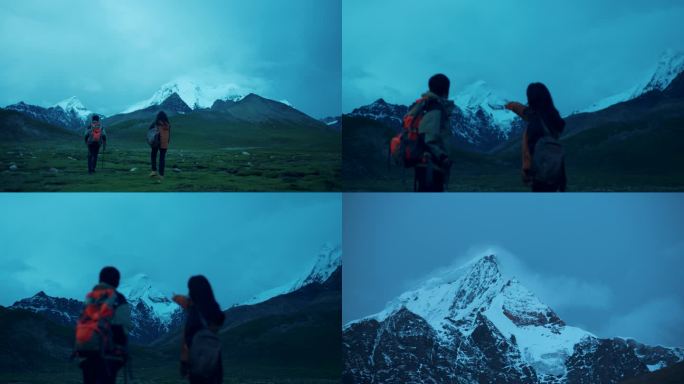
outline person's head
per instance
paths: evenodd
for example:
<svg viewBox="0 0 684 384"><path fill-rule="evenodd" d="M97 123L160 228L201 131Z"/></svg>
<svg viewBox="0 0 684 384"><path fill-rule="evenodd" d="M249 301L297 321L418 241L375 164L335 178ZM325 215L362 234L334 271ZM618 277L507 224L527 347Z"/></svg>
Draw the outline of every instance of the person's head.
<svg viewBox="0 0 684 384"><path fill-rule="evenodd" d="M450 82L447 76L443 74L435 74L430 78L428 83L429 89L432 93L434 93L440 97L447 98L449 94Z"/></svg>
<svg viewBox="0 0 684 384"><path fill-rule="evenodd" d="M529 84L526 92L528 101L528 105L531 109L539 111L546 111L555 109L551 95L547 87L542 83L537 82Z"/></svg>
<svg viewBox="0 0 684 384"><path fill-rule="evenodd" d="M99 277L99 283L105 283L114 287L118 287L120 279L120 274L116 267L108 266L103 268L100 272Z"/></svg>
<svg viewBox="0 0 684 384"><path fill-rule="evenodd" d="M95 114L94 114L91 119L93 125L99 125L100 123L100 119L99 115Z"/></svg>
<svg viewBox="0 0 684 384"><path fill-rule="evenodd" d="M169 122L168 117L164 111L159 111L156 117L155 123L156 125L165 124L169 124Z"/></svg>
<svg viewBox="0 0 684 384"><path fill-rule="evenodd" d="M218 304L215 299L213 291L207 278L202 275L191 276L188 282L189 296L193 303L204 317L213 319L219 317L221 312Z"/></svg>

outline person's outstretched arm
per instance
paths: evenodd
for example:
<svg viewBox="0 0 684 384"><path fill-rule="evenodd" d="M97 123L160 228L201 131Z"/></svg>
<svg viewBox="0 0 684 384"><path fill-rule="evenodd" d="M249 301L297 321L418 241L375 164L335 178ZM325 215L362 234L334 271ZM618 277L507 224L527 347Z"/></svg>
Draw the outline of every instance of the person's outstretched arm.
<svg viewBox="0 0 684 384"><path fill-rule="evenodd" d="M190 301L190 299L186 296L177 294L172 297L172 300L182 307L183 309L187 309L189 307Z"/></svg>
<svg viewBox="0 0 684 384"><path fill-rule="evenodd" d="M515 113L524 120L528 120L525 112L527 108L526 106L518 102L510 102L505 105L505 108L514 112Z"/></svg>

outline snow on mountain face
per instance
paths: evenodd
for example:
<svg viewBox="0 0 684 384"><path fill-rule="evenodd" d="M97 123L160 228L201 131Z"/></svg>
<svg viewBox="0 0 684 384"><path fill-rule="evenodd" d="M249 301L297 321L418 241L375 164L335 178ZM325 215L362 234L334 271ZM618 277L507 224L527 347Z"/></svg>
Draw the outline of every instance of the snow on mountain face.
<svg viewBox="0 0 684 384"><path fill-rule="evenodd" d="M74 115L83 122L85 122L93 112L89 110L74 96L64 100L54 105L54 107L58 107L68 114Z"/></svg>
<svg viewBox="0 0 684 384"><path fill-rule="evenodd" d="M118 289L134 307L139 303L143 303L151 309L152 313L158 317L163 324L167 325L171 322L173 314L179 310L179 306L170 300L170 296L163 293L154 286L148 276L144 274L138 274L125 280Z"/></svg>
<svg viewBox="0 0 684 384"><path fill-rule="evenodd" d="M415 290L402 294L379 313L347 324L343 328L345 353L349 356L361 354L360 358L345 362L345 375L353 377L358 382L381 382L397 375L408 364L435 365L434 372L423 372L418 381L452 382L456 383L491 382L570 383L613 383L648 371L647 367L666 366L682 360L681 349L645 346L618 339L599 339L587 331L566 325L552 310L516 280L504 277L494 256L490 255L473 261L451 272L448 277L432 278ZM446 372L461 373L457 381ZM506 372L503 377L497 377L497 372ZM503 370L505 366L514 368Z"/></svg>
<svg viewBox="0 0 684 384"><path fill-rule="evenodd" d="M156 105L160 104L174 93L177 93L184 102L192 109L211 108L213 104L216 100L224 100L239 101L246 95L253 91L239 86L235 84L201 85L193 81L185 79L180 79L165 84L148 99L134 104L122 113L128 113Z"/></svg>
<svg viewBox="0 0 684 384"><path fill-rule="evenodd" d="M372 318L381 321L404 307L425 319L437 332L437 336L447 343L455 328L464 335L470 335L477 324L477 315L483 313L506 338L515 337L526 362L543 374L564 374L563 361L572 354L574 345L584 337L594 337L590 333L571 327L567 327L553 311L516 280L503 278L498 263L494 255L490 255L473 262L460 270L463 274L454 281L436 283L429 281L421 288L403 294L385 310Z"/></svg>
<svg viewBox="0 0 684 384"><path fill-rule="evenodd" d="M512 121L516 118L515 114L503 108L507 101L506 99L499 95L484 81L477 81L456 94L454 101L457 106L470 114L476 114L478 110L490 116L493 123L503 132L507 134L510 130Z"/></svg>
<svg viewBox="0 0 684 384"><path fill-rule="evenodd" d="M333 273L337 268L341 267L341 256L342 252L340 246L333 246L329 244L325 244L321 249L312 267L308 268L302 276L294 281L264 291L252 297L248 300L240 304L249 305L260 303L273 297L295 291L307 285L314 283L324 283Z"/></svg>
<svg viewBox="0 0 684 384"><path fill-rule="evenodd" d="M645 93L656 90L664 90L676 77L676 76L684 71L684 53L671 50L667 50L662 54L658 63L648 76L634 86L622 92L605 98L578 112L592 112L604 109L618 103L633 99Z"/></svg>
<svg viewBox="0 0 684 384"><path fill-rule="evenodd" d="M58 105L46 108L40 106L28 104L21 102L6 106L6 109L16 111L37 120L60 127L75 131L83 129L85 121L92 112L88 111L78 100L72 98L59 103Z"/></svg>
<svg viewBox="0 0 684 384"><path fill-rule="evenodd" d="M330 277L335 270L341 266L341 257L342 251L340 246L333 246L330 244L326 244L321 248L316 261L308 275L302 279L295 282L291 290L293 291L312 283L323 283Z"/></svg>
<svg viewBox="0 0 684 384"><path fill-rule="evenodd" d="M383 99L381 98L368 105L357 108L352 111L350 115L352 116L368 118L377 121L382 122L391 127L400 128L402 125L403 116L409 111L407 106L388 103Z"/></svg>
<svg viewBox="0 0 684 384"><path fill-rule="evenodd" d="M48 296L45 292L41 291L32 297L20 300L14 303L10 308L18 308L27 310L44 315L51 320L63 325L74 326L80 316L81 311L83 307L83 303L77 300L73 299L60 298Z"/></svg>

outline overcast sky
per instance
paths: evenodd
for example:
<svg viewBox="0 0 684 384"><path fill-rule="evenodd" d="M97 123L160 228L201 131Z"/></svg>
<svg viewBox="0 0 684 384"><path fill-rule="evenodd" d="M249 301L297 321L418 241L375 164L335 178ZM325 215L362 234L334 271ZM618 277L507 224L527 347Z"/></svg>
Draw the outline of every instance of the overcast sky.
<svg viewBox="0 0 684 384"><path fill-rule="evenodd" d="M64 1L12 0L0 2L0 105L4 106L21 101L48 106L75 95L91 110L106 114L118 113L135 103L148 98L163 84L181 77L190 77L201 83L235 83L241 86L256 89L266 97L289 100L296 108L315 117L339 114L341 93L340 84L341 5L339 0L272 0L232 1L206 0L195 2L177 0L121 1L68 0Z"/></svg>
<svg viewBox="0 0 684 384"><path fill-rule="evenodd" d="M684 290L681 285L684 266L684 239L681 235L684 227L684 197L680 194L603 194L564 195L496 194L421 195L409 194L345 194L344 199L344 229L343 323L382 311L389 301L406 291L417 288L423 280L444 273L444 268L460 266L472 258L496 253L505 273L516 277L570 325L581 327L602 337L633 337L642 342L684 347Z"/></svg>
<svg viewBox="0 0 684 384"><path fill-rule="evenodd" d="M586 107L603 98L626 90L633 86L652 70L666 49L684 50L681 25L684 15L684 2L677 0L579 0L566 2L535 0L519 2L504 0L429 0L418 3L410 0L343 0L343 59L343 111L347 112L381 97L391 102L408 104L427 89L427 79L436 72L443 72L452 79L452 94L478 80L483 80L505 97L524 101L526 85L534 81L545 82L550 89L560 111L565 114Z"/></svg>
<svg viewBox="0 0 684 384"><path fill-rule="evenodd" d="M168 194L4 194L0 196L0 280L0 304L5 306L43 290L49 295L82 299L97 281L100 268L112 264L121 270L122 279L140 273L146 273L156 286L166 292L187 293L187 279L194 274L205 274L212 284L220 304L226 308L264 291L293 281L311 269L323 244L341 245L341 196L337 194L254 194L204 194L200 193Z"/></svg>

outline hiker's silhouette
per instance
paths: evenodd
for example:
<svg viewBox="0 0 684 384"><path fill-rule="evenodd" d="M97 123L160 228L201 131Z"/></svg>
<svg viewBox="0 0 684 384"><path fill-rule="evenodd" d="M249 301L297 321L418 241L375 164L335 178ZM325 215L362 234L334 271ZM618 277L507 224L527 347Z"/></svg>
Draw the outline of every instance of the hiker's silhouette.
<svg viewBox="0 0 684 384"><path fill-rule="evenodd" d="M188 378L191 384L214 384L222 382L223 372L221 353L221 342L218 336L218 331L224 322L225 317L214 297L213 291L209 282L204 276L198 275L190 278L188 284L189 296L175 295L172 299L186 310L186 321L183 336L183 342L180 361L181 375Z"/></svg>
<svg viewBox="0 0 684 384"><path fill-rule="evenodd" d="M96 171L98 157L101 145L104 149L106 146L107 136L104 128L101 124L100 117L97 115L93 115L90 124L85 128L84 139L88 149L88 155L87 159L88 167L88 173L92 174Z"/></svg>
<svg viewBox="0 0 684 384"><path fill-rule="evenodd" d="M116 290L120 280L120 272L115 268L110 266L102 269L99 276L99 282L86 297L84 308L76 326L76 339L74 356L82 359L79 365L83 372L83 379L85 384L114 384L118 371L128 362L128 331L131 327L130 314L130 308L124 296Z"/></svg>
<svg viewBox="0 0 684 384"><path fill-rule="evenodd" d="M410 107L408 112L403 118L403 131L391 140L389 149L390 157L397 163L402 165L406 168L414 167L414 191L425 192L443 192L447 185L451 166L451 162L446 144L450 133L449 122L449 117L454 107L454 103L448 100L450 81L444 74L436 74L429 79L428 83L429 91L425 93Z"/></svg>
<svg viewBox="0 0 684 384"><path fill-rule="evenodd" d="M151 168L150 177L157 177L159 181L163 180L165 172L166 154L170 143L171 135L171 126L168 117L164 111L159 111L154 121L150 126L148 130L148 143L151 148L150 160L151 164ZM159 164L157 168L157 156L159 153Z"/></svg>
<svg viewBox="0 0 684 384"><path fill-rule="evenodd" d="M522 146L522 174L523 182L531 185L532 191L542 192L565 191L567 182L565 170L564 155L562 147L558 140L565 126L565 122L555 107L550 93L547 87L541 83L531 83L527 88L527 106L517 102L508 102L505 107L514 112L527 122L527 127L523 133Z"/></svg>

